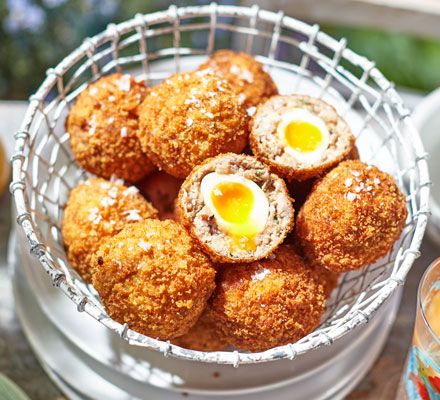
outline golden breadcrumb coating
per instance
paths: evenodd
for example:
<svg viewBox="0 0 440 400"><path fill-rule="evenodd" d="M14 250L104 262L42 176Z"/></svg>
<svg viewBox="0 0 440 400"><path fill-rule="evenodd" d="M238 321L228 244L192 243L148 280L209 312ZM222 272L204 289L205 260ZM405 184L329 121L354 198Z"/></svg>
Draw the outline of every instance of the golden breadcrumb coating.
<svg viewBox="0 0 440 400"><path fill-rule="evenodd" d="M236 52L226 49L216 51L212 56L198 68L201 70L208 68L213 70L220 76L228 81L233 88L239 95L240 102L247 109L254 107L274 95L278 94L278 90L276 85L269 74L264 71L262 64L257 61L251 56L243 52Z"/></svg>
<svg viewBox="0 0 440 400"><path fill-rule="evenodd" d="M328 299L331 295L333 291L338 285L339 281L340 273L331 271L325 268L318 266L314 266L308 263L307 260L304 260L305 264L311 269L313 270L317 278L319 283L322 284L325 298Z"/></svg>
<svg viewBox="0 0 440 400"><path fill-rule="evenodd" d="M286 239L285 243L291 245L296 253L300 256L305 264L315 275L319 283L323 286L324 294L325 298L328 299L336 288L338 287L340 275L342 275L338 272L334 272L320 266L314 265L310 263L307 259L305 259L303 250L300 245L296 242L293 234Z"/></svg>
<svg viewBox="0 0 440 400"><path fill-rule="evenodd" d="M208 299L215 287L215 270L207 257L196 248L186 231L178 224L170 220L162 221L150 219L136 224L127 225L120 233L102 244L95 256L97 267L92 281L110 317L122 324L127 323L130 328L140 333L164 340L172 339L185 334L197 321L205 307Z"/></svg>
<svg viewBox="0 0 440 400"><path fill-rule="evenodd" d="M142 195L148 199L159 212L159 219L175 219L174 210L175 201L178 195L180 187L183 181L168 174L163 171L157 171L152 173L142 180L137 185Z"/></svg>
<svg viewBox="0 0 440 400"><path fill-rule="evenodd" d="M243 350L256 351L262 351L277 346L294 342L307 335L317 327L325 310L325 299L322 287L313 271L307 267L291 245L282 245L268 259L248 264L232 265L225 265L219 272L218 285L210 301L210 305L208 309L209 316L221 331L229 343Z"/></svg>
<svg viewBox="0 0 440 400"><path fill-rule="evenodd" d="M114 175L129 182L137 181L152 171L154 167L143 151L136 135L138 128L138 107L146 95L147 89L143 83L138 83L129 75L122 75L118 73L103 77L88 86L78 97L66 121L66 128L70 136L71 147L76 160L83 168L101 177L108 178Z"/></svg>
<svg viewBox="0 0 440 400"><path fill-rule="evenodd" d="M299 212L296 222L296 239L302 247L306 258L312 263L335 272L342 272L360 268L377 260L388 253L404 228L407 215L405 198L390 175L360 161L353 160L343 162L326 175L322 180L316 183L305 203Z"/></svg>
<svg viewBox="0 0 440 400"><path fill-rule="evenodd" d="M92 178L74 188L70 193L64 212L62 223L62 234L68 259L72 267L74 267L86 281L91 281L93 271L92 256L105 239L118 233L125 225L145 219L157 217L157 210L140 195L135 187L128 187L100 178Z"/></svg>
<svg viewBox="0 0 440 400"><path fill-rule="evenodd" d="M222 351L229 345L220 331L204 312L195 325L191 328L189 332L184 335L173 340L173 343L181 347L193 350L204 351Z"/></svg>
<svg viewBox="0 0 440 400"><path fill-rule="evenodd" d="M143 148L159 168L176 177L185 178L194 167L206 159L225 152L239 153L246 145L248 136L247 115L244 108L239 104L238 97L227 82L208 70L187 73L179 73L172 76L157 86L153 88L142 104L140 110L140 127L138 135Z"/></svg>

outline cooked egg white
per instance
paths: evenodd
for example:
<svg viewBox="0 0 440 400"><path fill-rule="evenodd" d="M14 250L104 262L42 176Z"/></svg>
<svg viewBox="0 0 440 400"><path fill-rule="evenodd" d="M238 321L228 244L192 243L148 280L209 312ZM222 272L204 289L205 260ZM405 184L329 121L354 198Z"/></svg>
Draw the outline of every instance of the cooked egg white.
<svg viewBox="0 0 440 400"><path fill-rule="evenodd" d="M229 174L219 174L214 172L207 175L202 179L201 186L201 192L205 204L213 214L219 228L231 238L231 252L238 250L255 250L255 236L263 231L267 222L269 211L269 205L267 197L260 187L254 182L239 175Z"/></svg>
<svg viewBox="0 0 440 400"><path fill-rule="evenodd" d="M286 152L301 162L312 163L319 160L329 144L329 132L323 120L307 110L303 109L293 109L284 113L277 127L277 133L282 142L284 143Z"/></svg>

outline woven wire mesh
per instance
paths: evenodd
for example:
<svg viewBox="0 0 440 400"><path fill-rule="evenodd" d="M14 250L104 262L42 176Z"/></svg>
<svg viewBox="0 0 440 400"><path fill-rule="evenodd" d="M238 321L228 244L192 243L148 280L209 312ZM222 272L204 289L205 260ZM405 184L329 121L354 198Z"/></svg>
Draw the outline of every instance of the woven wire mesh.
<svg viewBox="0 0 440 400"><path fill-rule="evenodd" d="M212 5L180 8L172 6L166 11L136 17L118 25L110 24L105 32L87 40L53 69L48 70L47 77L31 100L20 130L16 135L16 151L13 157L13 180L11 187L17 210L17 219L28 239L31 253L38 258L52 280L77 306L79 312L86 312L130 343L159 351L168 356L200 361L235 365L289 358L334 341L359 325L366 323L376 311L403 282L417 255L428 217L429 178L425 154L418 135L411 122L410 114L391 84L370 61L348 49L345 40L337 41L320 31L319 27L276 13L261 10L256 6L250 8ZM139 334L109 318L92 286L86 284L67 263L60 230L63 208L70 190L89 175L76 164L69 147L69 135L65 132L64 121L72 103L88 83L107 73L131 71L150 85L181 69L186 57L210 55L218 46L222 37L233 41L235 48L252 54L270 70L290 72L294 78L288 82L289 92L295 92L304 81L314 82L318 97L334 96L343 106L338 110L344 116L355 112L360 123L354 131L363 161L374 163L393 174L407 199L408 219L402 237L386 257L359 271L344 274L328 305L328 309L319 328L298 342L257 353L247 353L238 351L210 352L193 351ZM182 37L194 34L199 46L184 47ZM154 67L161 60L171 60L165 69Z"/></svg>

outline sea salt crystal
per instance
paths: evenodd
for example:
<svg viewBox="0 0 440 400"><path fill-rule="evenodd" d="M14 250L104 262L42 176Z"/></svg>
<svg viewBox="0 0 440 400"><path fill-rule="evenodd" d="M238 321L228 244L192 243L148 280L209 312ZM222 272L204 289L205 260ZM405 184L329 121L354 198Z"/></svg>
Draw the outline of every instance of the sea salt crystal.
<svg viewBox="0 0 440 400"><path fill-rule="evenodd" d="M213 119L214 118L214 114L210 112L205 112L205 115L209 118Z"/></svg>
<svg viewBox="0 0 440 400"><path fill-rule="evenodd" d="M89 209L89 213L90 212L88 219L90 221L94 224L98 224L101 222L102 218L102 217L99 213L99 209L96 207Z"/></svg>
<svg viewBox="0 0 440 400"><path fill-rule="evenodd" d="M187 118L186 121L186 125L189 127L193 125L193 119L191 118Z"/></svg>
<svg viewBox="0 0 440 400"><path fill-rule="evenodd" d="M244 80L248 82L249 83L253 83L254 79L252 74L249 70L245 69L243 69L239 77Z"/></svg>
<svg viewBox="0 0 440 400"><path fill-rule="evenodd" d="M354 201L358 196L357 194L350 192L349 191L346 195L346 198L350 201Z"/></svg>
<svg viewBox="0 0 440 400"><path fill-rule="evenodd" d="M185 100L184 103L186 105L193 104L197 103L197 99L193 97L190 98Z"/></svg>
<svg viewBox="0 0 440 400"><path fill-rule="evenodd" d="M254 273L251 277L252 280L256 280L260 281L264 279L270 272L270 270L266 268L263 268L257 272Z"/></svg>
<svg viewBox="0 0 440 400"><path fill-rule="evenodd" d="M230 69L230 73L237 75L239 75L241 73L241 69L236 65L231 65Z"/></svg>
<svg viewBox="0 0 440 400"><path fill-rule="evenodd" d="M114 102L116 98L114 97L116 96L110 95L108 98L108 99L110 102Z"/></svg>
<svg viewBox="0 0 440 400"><path fill-rule="evenodd" d="M90 126L89 131L88 130L89 135L94 135L96 131L96 117L94 114L91 118L90 122Z"/></svg>
<svg viewBox="0 0 440 400"><path fill-rule="evenodd" d="M243 104L246 99L246 95L244 93L240 93L238 96L238 102L240 105Z"/></svg>
<svg viewBox="0 0 440 400"><path fill-rule="evenodd" d="M110 183L106 182L102 182L100 186L101 186L102 189L106 190L110 189L111 185Z"/></svg>
<svg viewBox="0 0 440 400"><path fill-rule="evenodd" d="M152 244L147 242L142 239L138 242L138 246L142 248L144 251L148 251L152 246Z"/></svg>
<svg viewBox="0 0 440 400"><path fill-rule="evenodd" d="M109 196L114 199L117 197L118 193L118 188L115 186L111 187L108 191L108 196Z"/></svg>
<svg viewBox="0 0 440 400"><path fill-rule="evenodd" d="M119 90L126 92L128 92L131 88L131 79L130 75L126 74L125 73L117 82L117 83Z"/></svg>
<svg viewBox="0 0 440 400"><path fill-rule="evenodd" d="M124 190L123 195L125 196L129 196L127 195L133 196L139 193L139 189L138 188L134 186L131 186Z"/></svg>
<svg viewBox="0 0 440 400"><path fill-rule="evenodd" d="M92 87L89 92L91 96L92 95L93 96L97 94L98 93L98 89L96 87Z"/></svg>
<svg viewBox="0 0 440 400"><path fill-rule="evenodd" d="M124 185L124 180L118 177L114 174L112 174L110 178L110 181L115 184L122 185Z"/></svg>
<svg viewBox="0 0 440 400"><path fill-rule="evenodd" d="M380 183L381 182L379 178L374 178L373 182L375 183L373 184L379 185Z"/></svg>
<svg viewBox="0 0 440 400"><path fill-rule="evenodd" d="M113 117L111 117L107 119L107 121L110 125L111 124L115 121L115 118Z"/></svg>
<svg viewBox="0 0 440 400"><path fill-rule="evenodd" d="M115 204L115 200L109 197L103 197L100 202L103 207L106 207L111 206Z"/></svg>
<svg viewBox="0 0 440 400"><path fill-rule="evenodd" d="M141 221L142 219L139 213L139 210L135 209L131 209L133 210L129 210L123 213L128 221Z"/></svg>
<svg viewBox="0 0 440 400"><path fill-rule="evenodd" d="M360 181L359 186L356 187L355 190L357 193L361 192L364 187L365 186L363 182L361 182Z"/></svg>
<svg viewBox="0 0 440 400"><path fill-rule="evenodd" d="M352 180L353 179L349 178L345 180L345 185L346 187L350 187L352 184Z"/></svg>
<svg viewBox="0 0 440 400"><path fill-rule="evenodd" d="M356 177L359 177L360 176L360 172L356 171L351 171L352 175Z"/></svg>
<svg viewBox="0 0 440 400"><path fill-rule="evenodd" d="M120 136L123 137L127 137L127 129L126 127L122 127L120 131Z"/></svg>
<svg viewBox="0 0 440 400"><path fill-rule="evenodd" d="M256 111L256 107L252 106L253 107L250 107L246 110L248 115L248 116L252 117L255 113Z"/></svg>

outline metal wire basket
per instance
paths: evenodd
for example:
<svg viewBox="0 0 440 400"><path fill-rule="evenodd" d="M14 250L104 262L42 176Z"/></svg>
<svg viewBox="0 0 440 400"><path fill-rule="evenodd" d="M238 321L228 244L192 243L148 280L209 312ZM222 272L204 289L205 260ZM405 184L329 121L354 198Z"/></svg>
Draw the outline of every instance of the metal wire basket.
<svg viewBox="0 0 440 400"><path fill-rule="evenodd" d="M16 142L13 162L13 181L10 188L16 202L17 220L29 242L31 255L37 257L52 280L77 306L78 311L87 313L131 344L156 350L168 356L205 362L238 365L290 358L334 341L359 325L365 324L403 281L417 256L429 214L428 201L430 184L425 153L418 134L412 124L410 114L391 84L370 61L347 48L345 40L338 41L321 32L317 25L310 25L290 17L252 7L212 5L180 8L172 6L166 11L142 15L117 25L112 24L103 32L87 40L54 68L47 71L47 77L33 96L20 129L15 135ZM195 55L208 55L221 45L222 39L234 44L235 48L252 54L270 70L285 71L294 77L288 83L290 92L300 90L301 82L312 82L319 97L333 96L339 100L341 115L356 114L360 123L354 130L363 160L376 164L394 175L401 189L406 195L409 216L403 235L390 254L380 261L361 270L344 275L328 306L328 310L319 328L298 342L257 353L248 353L236 351L212 352L193 351L139 334L109 318L93 288L82 281L66 260L60 229L63 208L69 191L87 175L75 162L69 147L69 137L64 128L64 121L71 104L88 83L106 73L129 70L151 84L181 69L184 60ZM189 34L200 45L182 46ZM166 68L155 68L157 61L170 59Z"/></svg>

